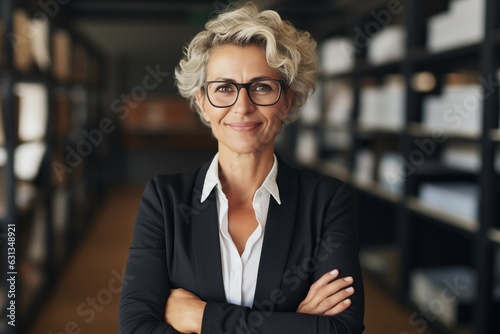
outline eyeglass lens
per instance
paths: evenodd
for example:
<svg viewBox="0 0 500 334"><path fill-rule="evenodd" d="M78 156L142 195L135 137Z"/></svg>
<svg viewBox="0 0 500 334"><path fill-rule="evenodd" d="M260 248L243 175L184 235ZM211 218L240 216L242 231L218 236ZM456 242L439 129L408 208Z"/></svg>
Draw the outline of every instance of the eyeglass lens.
<svg viewBox="0 0 500 334"><path fill-rule="evenodd" d="M254 81L247 89L247 93L253 103L259 105L271 105L276 103L280 96L280 85L278 81L270 80ZM235 84L228 82L210 82L207 87L208 96L211 102L214 106L221 107L229 106L235 103L238 97L238 89Z"/></svg>

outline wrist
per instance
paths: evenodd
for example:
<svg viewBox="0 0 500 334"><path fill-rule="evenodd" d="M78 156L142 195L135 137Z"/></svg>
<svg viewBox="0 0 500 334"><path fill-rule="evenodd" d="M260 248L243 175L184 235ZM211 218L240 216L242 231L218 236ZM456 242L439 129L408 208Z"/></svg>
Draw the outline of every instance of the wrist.
<svg viewBox="0 0 500 334"><path fill-rule="evenodd" d="M206 302L199 300L196 304L194 318L194 333L201 333L203 317L205 306L206 306Z"/></svg>

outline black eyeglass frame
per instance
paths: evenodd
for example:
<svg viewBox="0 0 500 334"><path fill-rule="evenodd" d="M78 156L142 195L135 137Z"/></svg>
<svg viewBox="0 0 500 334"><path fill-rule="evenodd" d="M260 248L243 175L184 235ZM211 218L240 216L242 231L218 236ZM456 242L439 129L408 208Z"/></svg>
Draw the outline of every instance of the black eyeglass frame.
<svg viewBox="0 0 500 334"><path fill-rule="evenodd" d="M204 90L211 105L217 108L225 108L233 106L237 101L239 97L239 93L241 88L245 88L247 92L247 95L252 103L258 106L271 106L277 103L280 99L283 91L286 89L284 81L280 79L273 79L262 79L251 81L247 83L238 83L230 81L217 80L213 81L205 81L202 86L203 90ZM270 104L261 104L254 102L250 94L249 87L253 84L262 81L275 81L279 83L279 93L276 101ZM233 103L228 105L222 106L218 106L213 103L210 98L207 86L212 83L225 83L234 85L237 89L237 94L235 99Z"/></svg>

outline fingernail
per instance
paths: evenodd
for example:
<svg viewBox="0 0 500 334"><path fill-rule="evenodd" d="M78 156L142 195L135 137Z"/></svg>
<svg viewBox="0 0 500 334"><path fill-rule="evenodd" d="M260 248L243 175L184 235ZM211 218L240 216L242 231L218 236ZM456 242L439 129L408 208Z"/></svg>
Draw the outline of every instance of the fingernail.
<svg viewBox="0 0 500 334"><path fill-rule="evenodd" d="M346 289L346 292L350 293L354 291L355 290L351 287L350 287Z"/></svg>
<svg viewBox="0 0 500 334"><path fill-rule="evenodd" d="M346 276L345 281L351 281L354 279L351 277L347 277Z"/></svg>
<svg viewBox="0 0 500 334"><path fill-rule="evenodd" d="M336 269L332 271L329 273L332 275L337 275L338 274L338 270Z"/></svg>
<svg viewBox="0 0 500 334"><path fill-rule="evenodd" d="M350 302L349 298L348 300L347 298L345 301L344 299L344 304L349 304Z"/></svg>

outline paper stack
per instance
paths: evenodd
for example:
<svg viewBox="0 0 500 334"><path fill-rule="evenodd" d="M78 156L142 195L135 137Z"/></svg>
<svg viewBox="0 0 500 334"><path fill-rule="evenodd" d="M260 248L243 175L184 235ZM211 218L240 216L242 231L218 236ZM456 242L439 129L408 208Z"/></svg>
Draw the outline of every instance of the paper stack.
<svg viewBox="0 0 500 334"><path fill-rule="evenodd" d="M339 126L346 126L349 124L353 108L354 96L352 86L349 80L332 80L325 83L325 103L327 107L326 114L326 123L330 125Z"/></svg>
<svg viewBox="0 0 500 334"><path fill-rule="evenodd" d="M354 69L355 61L355 49L352 39L340 37L335 37L325 40L320 46L320 64L322 72L327 75L339 74L348 72Z"/></svg>
<svg viewBox="0 0 500 334"><path fill-rule="evenodd" d="M367 57L368 62L374 65L379 65L393 61L397 61L403 59L405 55L406 31L403 26L396 25L388 26L383 29L372 37L369 43Z"/></svg>
<svg viewBox="0 0 500 334"><path fill-rule="evenodd" d="M438 14L430 18L428 22L428 33L427 37L428 45L428 49L432 52L439 52L472 44L481 42L484 37L485 25L486 0L451 0L449 11Z"/></svg>
<svg viewBox="0 0 500 334"><path fill-rule="evenodd" d="M403 159L401 155L397 153L393 152L386 152L381 155L379 164L378 173L378 179L381 186L388 191L392 193L398 194L402 194L404 190L404 168L402 164Z"/></svg>
<svg viewBox="0 0 500 334"><path fill-rule="evenodd" d="M478 218L479 190L477 184L466 182L438 182L434 183L423 183L419 188L419 197L426 205L444 213L453 215L474 221Z"/></svg>
<svg viewBox="0 0 500 334"><path fill-rule="evenodd" d="M471 320L472 312L476 297L477 279L475 271L469 267L463 266L454 266L450 267L423 268L415 270L410 276L410 299L414 303L430 317L436 317L444 324L450 327L467 322Z"/></svg>
<svg viewBox="0 0 500 334"><path fill-rule="evenodd" d="M398 74L390 78L386 84L380 87L372 86L363 88L361 92L360 111L359 126L364 129L371 129L394 130L398 131L403 129L405 120L404 117L405 90L404 83L402 79Z"/></svg>
<svg viewBox="0 0 500 334"><path fill-rule="evenodd" d="M422 119L424 129L431 132L436 131L455 134L477 136L481 133L483 104L482 99L482 87L478 84L469 84L465 85L449 85L444 87L442 95L438 96L428 96L424 98L422 103L423 113Z"/></svg>
<svg viewBox="0 0 500 334"><path fill-rule="evenodd" d="M481 168L481 154L480 150L478 146L474 144L463 144L449 143L444 145L441 158L444 165L450 167L458 169L475 173L479 172Z"/></svg>

